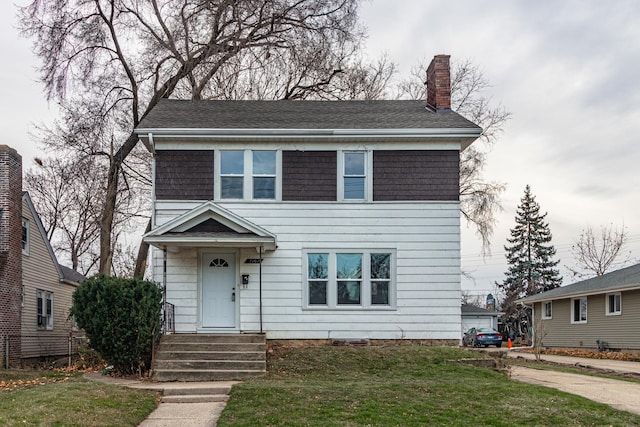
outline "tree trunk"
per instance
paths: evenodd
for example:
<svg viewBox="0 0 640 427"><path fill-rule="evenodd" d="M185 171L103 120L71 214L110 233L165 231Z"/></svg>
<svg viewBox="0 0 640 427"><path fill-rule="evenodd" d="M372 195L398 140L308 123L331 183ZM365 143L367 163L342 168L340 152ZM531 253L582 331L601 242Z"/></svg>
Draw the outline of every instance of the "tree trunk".
<svg viewBox="0 0 640 427"><path fill-rule="evenodd" d="M134 278L142 278L146 269L147 265L147 261L149 249L149 245L145 242L141 241L138 252L137 256L135 269L133 274ZM152 230L151 229L151 224L152 220L150 218L145 229L144 235L145 234Z"/></svg>

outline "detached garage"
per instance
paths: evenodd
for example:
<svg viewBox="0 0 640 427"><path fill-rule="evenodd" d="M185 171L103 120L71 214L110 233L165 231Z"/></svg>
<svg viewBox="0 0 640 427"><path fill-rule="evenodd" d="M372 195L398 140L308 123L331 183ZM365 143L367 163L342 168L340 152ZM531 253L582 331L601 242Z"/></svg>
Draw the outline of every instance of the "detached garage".
<svg viewBox="0 0 640 427"><path fill-rule="evenodd" d="M498 318L502 313L467 304L463 304L461 308L462 334L472 328L478 328L485 327L497 329L498 323Z"/></svg>

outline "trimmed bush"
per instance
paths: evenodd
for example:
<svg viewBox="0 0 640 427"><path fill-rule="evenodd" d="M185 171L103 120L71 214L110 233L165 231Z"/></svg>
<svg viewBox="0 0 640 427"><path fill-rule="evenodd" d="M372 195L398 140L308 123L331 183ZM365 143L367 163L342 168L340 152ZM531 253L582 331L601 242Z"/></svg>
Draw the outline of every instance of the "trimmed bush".
<svg viewBox="0 0 640 427"><path fill-rule="evenodd" d="M71 313L75 317L79 327L84 329L92 347L118 372L124 374L143 373L149 369L151 365L153 332L161 313L162 291L156 283L138 279L126 279L101 275L85 280L74 292Z"/></svg>

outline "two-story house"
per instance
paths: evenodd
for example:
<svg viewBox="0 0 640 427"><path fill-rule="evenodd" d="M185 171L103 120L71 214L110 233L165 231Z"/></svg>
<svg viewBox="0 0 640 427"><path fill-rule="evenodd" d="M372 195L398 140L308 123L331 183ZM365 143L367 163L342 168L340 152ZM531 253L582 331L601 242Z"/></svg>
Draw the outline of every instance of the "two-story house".
<svg viewBox="0 0 640 427"><path fill-rule="evenodd" d="M84 277L75 271L59 264L28 193L22 190L22 159L15 149L0 144L0 367L14 367L44 357L52 358L69 355L69 345L74 352L77 342L71 339L70 333L74 330L73 320L69 318L73 292Z"/></svg>
<svg viewBox="0 0 640 427"><path fill-rule="evenodd" d="M136 127L137 135L153 153L152 230L143 237L152 247L153 278L166 286L166 301L174 305L176 333L265 332L268 339L413 339L438 344L459 344L461 327L459 154L481 135L481 128L451 110L449 56L436 56L427 70L427 101L202 101L164 100Z"/></svg>

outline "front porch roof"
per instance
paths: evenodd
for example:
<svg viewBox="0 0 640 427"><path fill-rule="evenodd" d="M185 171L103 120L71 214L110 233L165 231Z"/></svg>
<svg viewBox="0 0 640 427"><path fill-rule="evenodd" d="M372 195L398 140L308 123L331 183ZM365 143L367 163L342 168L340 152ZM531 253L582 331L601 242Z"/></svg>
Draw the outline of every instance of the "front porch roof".
<svg viewBox="0 0 640 427"><path fill-rule="evenodd" d="M151 245L161 248L165 246L172 247L262 247L266 250L275 250L277 246L276 236L263 228L212 202L208 201L154 229L143 236L143 240Z"/></svg>

